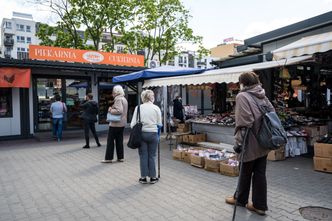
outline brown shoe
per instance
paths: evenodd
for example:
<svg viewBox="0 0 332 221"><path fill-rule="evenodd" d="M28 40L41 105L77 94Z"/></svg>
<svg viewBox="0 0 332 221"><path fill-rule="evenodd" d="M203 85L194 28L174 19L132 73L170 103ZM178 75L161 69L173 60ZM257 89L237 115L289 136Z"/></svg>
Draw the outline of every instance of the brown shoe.
<svg viewBox="0 0 332 221"><path fill-rule="evenodd" d="M102 160L101 163L112 163L112 160Z"/></svg>
<svg viewBox="0 0 332 221"><path fill-rule="evenodd" d="M237 200L233 197L235 196L229 196L225 198L225 202L228 204L235 205L236 201Z"/></svg>
<svg viewBox="0 0 332 221"><path fill-rule="evenodd" d="M266 214L264 210L260 210L255 208L252 203L248 203L246 206L247 209L256 213L257 213L257 214L262 216Z"/></svg>

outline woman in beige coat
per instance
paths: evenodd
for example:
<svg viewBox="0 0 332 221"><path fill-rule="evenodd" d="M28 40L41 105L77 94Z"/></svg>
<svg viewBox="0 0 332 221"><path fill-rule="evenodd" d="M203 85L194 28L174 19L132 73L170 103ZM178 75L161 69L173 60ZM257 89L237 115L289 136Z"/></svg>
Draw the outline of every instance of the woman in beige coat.
<svg viewBox="0 0 332 221"><path fill-rule="evenodd" d="M271 111L275 111L271 103L265 95L265 92L260 83L259 78L254 72L248 72L240 75L239 80L241 91L236 97L235 118L236 125L235 132L235 145L234 149L241 150L240 146L245 148L243 155L243 164L241 174L239 180L239 187L237 200L234 195L226 198L226 203L233 204L237 203L240 206L245 206L250 210L255 212L261 215L265 215L265 211L268 209L267 204L267 193L266 170L266 160L269 150L262 148L256 138L255 134L257 134L260 124L259 118L263 115L259 109L258 105L264 105ZM244 138L245 128L251 128L249 131L246 146L242 143ZM248 203L251 181L252 183L252 203Z"/></svg>
<svg viewBox="0 0 332 221"><path fill-rule="evenodd" d="M112 120L109 124L109 129L107 141L107 146L106 150L105 159L101 162L106 163L112 163L114 152L114 141L116 146L117 159L119 162L123 162L124 158L123 139L123 135L125 124L127 123L127 119L128 103L125 97L124 98L124 93L123 88L119 85L115 85L117 86L114 86L112 95L114 99L114 104L110 107L109 108L108 112L109 112L114 115L121 115L121 119L120 121L112 122Z"/></svg>

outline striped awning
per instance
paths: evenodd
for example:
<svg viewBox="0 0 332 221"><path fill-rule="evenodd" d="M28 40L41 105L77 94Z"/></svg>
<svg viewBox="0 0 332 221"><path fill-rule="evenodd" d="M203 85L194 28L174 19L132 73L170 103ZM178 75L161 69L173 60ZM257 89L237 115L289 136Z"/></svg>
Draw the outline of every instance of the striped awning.
<svg viewBox="0 0 332 221"><path fill-rule="evenodd" d="M331 50L332 50L332 32L329 32L321 34L305 37L301 39L285 46L272 51L275 60L286 59L299 56L306 55L311 55L318 52L325 52Z"/></svg>
<svg viewBox="0 0 332 221"><path fill-rule="evenodd" d="M296 64L309 60L313 57L311 56L303 56L295 58L278 60L279 61L273 61L263 62L252 64L233 67L220 69L208 70L202 73L172 77L160 78L149 79L144 81L144 88L152 87L156 87L176 85L198 85L206 83L223 83L238 82L239 76L244 72L260 70L278 67Z"/></svg>

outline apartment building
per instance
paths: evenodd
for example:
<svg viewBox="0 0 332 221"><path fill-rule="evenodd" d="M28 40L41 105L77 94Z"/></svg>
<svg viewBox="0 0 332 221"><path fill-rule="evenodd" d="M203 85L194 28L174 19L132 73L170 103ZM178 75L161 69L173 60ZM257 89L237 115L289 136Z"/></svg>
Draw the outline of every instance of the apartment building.
<svg viewBox="0 0 332 221"><path fill-rule="evenodd" d="M4 58L27 59L29 52L29 44L39 44L40 41L38 39L35 35L36 31L36 23L33 19L33 16L30 14L15 12L13 12L11 19L5 17L2 21L1 28L1 43L0 50L1 52L0 57Z"/></svg>

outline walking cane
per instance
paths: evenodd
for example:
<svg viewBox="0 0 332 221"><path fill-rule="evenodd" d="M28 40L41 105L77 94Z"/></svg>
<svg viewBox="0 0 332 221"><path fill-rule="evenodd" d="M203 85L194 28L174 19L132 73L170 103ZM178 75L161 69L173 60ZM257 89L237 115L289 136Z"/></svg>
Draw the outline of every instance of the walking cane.
<svg viewBox="0 0 332 221"><path fill-rule="evenodd" d="M239 176L236 189L235 196L235 202L234 206L233 213L232 221L236 220L235 219L237 206L237 202L238 196L239 186L241 178L243 163L243 156L245 152L246 148L248 135L250 128L246 128L246 129L242 144L242 150L240 154L240 159L239 172Z"/></svg>
<svg viewBox="0 0 332 221"><path fill-rule="evenodd" d="M160 140L159 138L158 149L158 178L160 178Z"/></svg>
<svg viewBox="0 0 332 221"><path fill-rule="evenodd" d="M158 178L160 178L160 142L161 128L163 127L158 125L157 128L158 126L158 148L157 146L158 150Z"/></svg>

